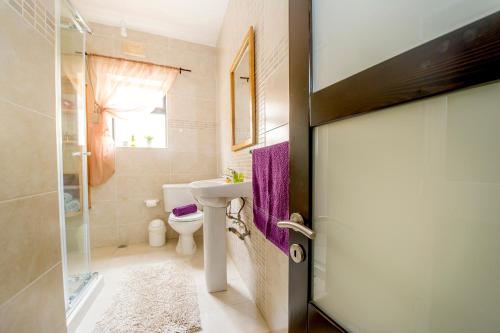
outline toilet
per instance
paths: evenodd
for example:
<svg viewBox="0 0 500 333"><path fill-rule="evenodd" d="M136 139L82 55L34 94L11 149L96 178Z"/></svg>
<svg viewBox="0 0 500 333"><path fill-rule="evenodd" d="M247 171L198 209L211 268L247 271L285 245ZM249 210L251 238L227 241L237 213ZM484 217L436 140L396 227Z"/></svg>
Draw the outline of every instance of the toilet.
<svg viewBox="0 0 500 333"><path fill-rule="evenodd" d="M176 248L177 253L184 255L193 255L196 251L196 244L193 235L202 225L203 221L203 212L199 211L194 213L178 217L171 213L174 208L184 205L196 203L189 188L189 184L164 184L163 188L164 208L167 213L170 213L168 220L168 224L179 234L179 239Z"/></svg>

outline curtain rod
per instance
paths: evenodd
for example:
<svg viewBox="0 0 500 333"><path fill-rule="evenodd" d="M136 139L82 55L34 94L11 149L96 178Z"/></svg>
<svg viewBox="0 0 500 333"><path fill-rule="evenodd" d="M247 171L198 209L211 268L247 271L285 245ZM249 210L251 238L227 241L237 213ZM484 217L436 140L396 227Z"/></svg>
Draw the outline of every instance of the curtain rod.
<svg viewBox="0 0 500 333"><path fill-rule="evenodd" d="M86 51L85 55L90 56L95 56L112 59L119 60L123 60L141 64L152 65L158 66L166 68L178 70L181 75L183 71L186 72L192 72L192 70L180 67L178 67L167 65L162 65L149 62L141 61L137 60L133 60L122 58L97 54L93 53L87 53ZM82 52L77 52L80 53Z"/></svg>

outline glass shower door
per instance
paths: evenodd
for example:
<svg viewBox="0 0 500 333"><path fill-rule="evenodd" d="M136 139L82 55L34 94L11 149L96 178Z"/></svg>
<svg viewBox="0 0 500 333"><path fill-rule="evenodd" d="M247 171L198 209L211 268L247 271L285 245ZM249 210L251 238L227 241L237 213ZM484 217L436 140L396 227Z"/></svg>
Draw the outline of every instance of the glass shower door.
<svg viewBox="0 0 500 333"><path fill-rule="evenodd" d="M91 279L89 241L88 187L87 170L86 125L85 92L85 35L70 5L63 1L61 5L60 39L61 53L60 59L61 65L61 122L62 144L62 166L64 195L65 245L65 269L66 303L70 309L81 292Z"/></svg>

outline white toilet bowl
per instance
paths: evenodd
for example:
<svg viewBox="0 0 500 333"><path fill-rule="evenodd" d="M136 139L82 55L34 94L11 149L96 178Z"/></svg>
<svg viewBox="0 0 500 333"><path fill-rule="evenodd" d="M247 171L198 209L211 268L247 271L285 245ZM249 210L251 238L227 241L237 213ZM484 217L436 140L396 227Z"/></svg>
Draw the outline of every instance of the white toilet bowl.
<svg viewBox="0 0 500 333"><path fill-rule="evenodd" d="M184 255L193 255L196 251L196 244L194 240L193 234L202 226L203 220L203 212L198 211L194 213L182 216L175 216L173 213L169 215L168 223L179 235L179 239L176 248L177 253Z"/></svg>
<svg viewBox="0 0 500 333"><path fill-rule="evenodd" d="M202 226L203 220L203 213L199 211L194 213L178 217L171 213L176 207L192 204L196 202L191 193L189 184L163 184L163 190L164 206L165 212L170 213L168 224L180 235L176 249L177 253L184 255L190 255L195 253L196 249L196 245L194 241L193 234Z"/></svg>

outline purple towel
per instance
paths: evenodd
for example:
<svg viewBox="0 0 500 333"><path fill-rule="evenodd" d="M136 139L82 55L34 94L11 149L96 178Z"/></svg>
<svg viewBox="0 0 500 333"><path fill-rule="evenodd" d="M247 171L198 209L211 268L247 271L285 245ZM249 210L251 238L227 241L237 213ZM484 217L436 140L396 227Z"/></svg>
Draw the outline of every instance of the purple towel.
<svg viewBox="0 0 500 333"><path fill-rule="evenodd" d="M288 142L278 144L258 149L254 149L252 153L252 171L253 203L254 223L265 236L269 240L285 253L288 255L288 230L277 227L277 222L281 220L288 220L289 216L289 147Z"/></svg>
<svg viewBox="0 0 500 333"><path fill-rule="evenodd" d="M194 204L187 204L189 205L180 206L173 209L172 212L175 216L182 216L190 214L197 212L197 206Z"/></svg>

